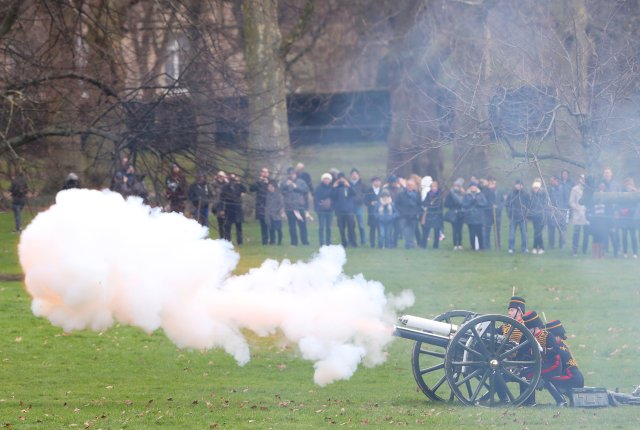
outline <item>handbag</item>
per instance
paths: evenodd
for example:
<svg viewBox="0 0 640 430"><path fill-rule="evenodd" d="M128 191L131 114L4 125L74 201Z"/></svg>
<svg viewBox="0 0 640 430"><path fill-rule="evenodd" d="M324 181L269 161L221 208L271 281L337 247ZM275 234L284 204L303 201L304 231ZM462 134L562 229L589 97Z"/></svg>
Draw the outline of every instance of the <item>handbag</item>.
<svg viewBox="0 0 640 430"><path fill-rule="evenodd" d="M331 199L329 198L325 198L327 199L321 199L319 202L319 208L324 211L327 211L331 209Z"/></svg>
<svg viewBox="0 0 640 430"><path fill-rule="evenodd" d="M456 221L457 217L457 211L454 209L450 209L446 211L444 215L444 221L451 223L453 223Z"/></svg>

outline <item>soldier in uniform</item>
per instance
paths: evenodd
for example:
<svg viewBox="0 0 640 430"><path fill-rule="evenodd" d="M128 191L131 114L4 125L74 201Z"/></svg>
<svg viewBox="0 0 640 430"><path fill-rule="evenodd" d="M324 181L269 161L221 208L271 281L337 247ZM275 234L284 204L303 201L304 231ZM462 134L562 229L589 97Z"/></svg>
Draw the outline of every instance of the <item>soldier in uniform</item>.
<svg viewBox="0 0 640 430"><path fill-rule="evenodd" d="M526 302L524 298L517 296L512 296L509 302L508 307L508 316L513 319L521 323L523 323L522 317L526 311ZM511 330L511 324L503 324L501 327L502 334L505 336L509 335L509 337L513 342L519 343L522 336L522 333L517 329Z"/></svg>
<svg viewBox="0 0 640 430"><path fill-rule="evenodd" d="M558 404L564 404L564 399L557 391L553 383L550 383L551 379L562 374L562 362L558 345L553 335L548 332L536 311L527 311L523 316L523 322L536 339L541 349L541 355L542 363L541 376L544 383L543 387L547 388ZM535 391L525 402L526 405L530 405L535 404ZM525 367L521 375L529 379L528 371Z"/></svg>
<svg viewBox="0 0 640 430"><path fill-rule="evenodd" d="M559 352L562 362L562 374L551 378L551 381L561 394L569 396L572 388L584 388L584 378L567 344L564 342L567 338L565 330L560 320L554 320L549 322L545 326L546 330L553 336L554 336L559 348Z"/></svg>

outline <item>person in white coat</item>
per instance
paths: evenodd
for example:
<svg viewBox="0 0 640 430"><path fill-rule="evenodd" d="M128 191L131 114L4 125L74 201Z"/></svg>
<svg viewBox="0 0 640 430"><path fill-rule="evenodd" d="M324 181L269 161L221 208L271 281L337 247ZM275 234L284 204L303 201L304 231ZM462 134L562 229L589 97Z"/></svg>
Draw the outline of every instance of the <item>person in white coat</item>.
<svg viewBox="0 0 640 430"><path fill-rule="evenodd" d="M571 218L573 226L572 249L573 255L577 256L580 238L580 232L582 231L583 240L582 247L582 253L585 254L587 248L589 231L588 233L589 223L586 216L586 207L582 202L585 183L585 174L580 174L578 182L571 190L569 198L569 204L571 211Z"/></svg>

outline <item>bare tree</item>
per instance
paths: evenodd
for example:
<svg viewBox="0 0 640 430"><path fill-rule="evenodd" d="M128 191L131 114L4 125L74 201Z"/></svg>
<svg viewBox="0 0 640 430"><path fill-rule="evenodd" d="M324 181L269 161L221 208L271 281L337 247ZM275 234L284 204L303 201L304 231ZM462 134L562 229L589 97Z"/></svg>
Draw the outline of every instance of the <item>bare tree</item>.
<svg viewBox="0 0 640 430"><path fill-rule="evenodd" d="M277 172L282 172L291 162L285 87L284 62L282 55L282 40L278 19L277 0L243 0L242 4L245 56L247 67L249 129L249 158L252 172L257 173L261 166L257 163L266 163Z"/></svg>

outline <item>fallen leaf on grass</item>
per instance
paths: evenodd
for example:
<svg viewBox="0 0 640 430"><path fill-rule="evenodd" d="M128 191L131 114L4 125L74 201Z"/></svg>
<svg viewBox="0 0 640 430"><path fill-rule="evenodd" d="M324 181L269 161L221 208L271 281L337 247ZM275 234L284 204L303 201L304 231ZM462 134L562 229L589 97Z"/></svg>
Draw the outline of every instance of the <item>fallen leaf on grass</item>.
<svg viewBox="0 0 640 430"><path fill-rule="evenodd" d="M124 402L125 405L132 405L133 403L133 401L128 399L127 398Z"/></svg>

